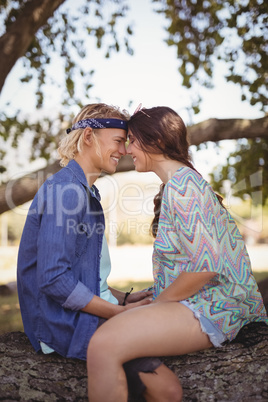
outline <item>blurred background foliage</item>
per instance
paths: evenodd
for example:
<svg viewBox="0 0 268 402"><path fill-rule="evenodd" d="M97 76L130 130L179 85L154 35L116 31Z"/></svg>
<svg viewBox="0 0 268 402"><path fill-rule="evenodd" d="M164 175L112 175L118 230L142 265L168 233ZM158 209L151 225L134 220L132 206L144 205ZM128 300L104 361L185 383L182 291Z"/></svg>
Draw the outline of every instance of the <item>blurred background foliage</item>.
<svg viewBox="0 0 268 402"><path fill-rule="evenodd" d="M23 63L23 73L20 78L23 85L34 84L34 93L37 109L44 109L53 87L61 90L61 107L57 117L43 116L41 118L25 116L22 110L13 110L10 104L0 110L0 136L3 140L0 149L1 161L0 172L6 172L9 147L17 148L20 141L26 140L31 150L29 157L30 162L40 157L49 163L55 160L58 141L72 117L71 107L89 101L93 84L94 70L91 66L91 49L95 47L100 50L105 58L111 57L113 53L124 51L131 55L135 54L130 43L134 31L135 22L130 20L129 0L81 0L75 4L70 0L60 0L53 2L46 0L35 1L25 0L0 0L0 54L2 62L0 67L1 89L16 60L21 59ZM226 68L225 79L238 85L241 89L241 99L259 108L265 114L267 110L268 58L268 33L267 29L268 9L266 0L216 0L152 0L155 12L163 15L165 22L166 41L167 45L176 49L178 70L178 76L182 76L182 85L190 91L192 100L191 109L194 114L199 112L201 99L200 88L213 88L213 77L217 61L224 61ZM214 177L215 184L219 187L222 180L231 175L233 180L240 181L241 166L251 166L245 154L253 147L256 151L254 169L250 173L262 168L265 184L267 180L267 158L262 158L261 153L264 143L259 139L248 141L246 147L238 143L235 157L237 162L222 167L221 174ZM30 30L34 13L38 10L44 14L45 7L46 16L35 29ZM32 35L26 42L25 48L10 44L14 43L14 37L20 40L28 35L29 29ZM52 67L56 65L63 79L60 83L55 79ZM261 202L265 203L267 196L265 191ZM6 45L11 46L10 52L6 52Z"/></svg>
<svg viewBox="0 0 268 402"><path fill-rule="evenodd" d="M218 165L210 175L212 187L225 196L226 194L223 184L224 181L229 181L235 192L235 196L244 200L251 197L253 204L257 205L260 204L265 205L268 198L268 140L264 138L259 138L255 139L237 139L236 150L229 155L225 165ZM251 196L255 193L255 197Z"/></svg>

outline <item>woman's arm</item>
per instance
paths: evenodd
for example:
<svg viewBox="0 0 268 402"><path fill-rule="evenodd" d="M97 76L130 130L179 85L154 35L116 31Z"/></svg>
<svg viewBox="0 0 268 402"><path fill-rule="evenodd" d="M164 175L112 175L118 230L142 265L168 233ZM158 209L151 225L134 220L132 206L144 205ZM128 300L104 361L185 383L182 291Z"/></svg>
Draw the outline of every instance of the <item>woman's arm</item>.
<svg viewBox="0 0 268 402"><path fill-rule="evenodd" d="M95 315L101 317L109 319L110 318L129 309L137 307L151 303L151 301L146 299L144 299L140 301L135 303L131 303L124 306L120 305L116 305L106 301L97 296L93 296L91 300L85 307L81 309L81 311Z"/></svg>
<svg viewBox="0 0 268 402"><path fill-rule="evenodd" d="M149 290L142 290L144 291L140 291L132 293L129 294L126 301L126 304L133 303L140 301L151 296L152 296L153 292ZM109 289L113 295L118 301L120 305L122 305L124 301L126 293L110 287L109 285Z"/></svg>
<svg viewBox="0 0 268 402"><path fill-rule="evenodd" d="M118 300L120 306L121 305L122 305L124 300L125 294L125 292L123 292L117 289L111 288L113 287L108 286L108 288L111 292L114 297Z"/></svg>
<svg viewBox="0 0 268 402"><path fill-rule="evenodd" d="M169 286L158 295L154 302L162 302L179 301L187 299L195 294L212 279L218 274L215 272L192 272L194 273L186 272L182 272L176 280Z"/></svg>
<svg viewBox="0 0 268 402"><path fill-rule="evenodd" d="M71 186L69 182L55 183L47 187L39 196L45 198L43 202L43 212L40 218L40 226L37 241L37 269L36 274L38 290L43 293L65 308L78 311L87 303L91 300L94 294L88 287L76 279L72 267L73 262L76 258L76 244L78 237L87 236L81 230L79 226L83 220L88 200L80 185L73 183ZM64 208L61 206L64 198ZM42 198L37 202L41 203Z"/></svg>

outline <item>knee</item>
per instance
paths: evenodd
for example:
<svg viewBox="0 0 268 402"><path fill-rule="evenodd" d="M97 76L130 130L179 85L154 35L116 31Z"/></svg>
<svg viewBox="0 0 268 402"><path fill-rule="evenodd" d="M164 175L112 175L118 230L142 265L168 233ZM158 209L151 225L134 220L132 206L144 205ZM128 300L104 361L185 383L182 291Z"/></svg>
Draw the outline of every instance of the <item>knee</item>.
<svg viewBox="0 0 268 402"><path fill-rule="evenodd" d="M172 374L172 378L158 378L150 377L154 379L154 382L149 382L146 380L145 373L139 373L142 380L146 387L143 397L144 396L147 402L151 401L168 402L172 401L173 402L182 402L183 392L179 379L176 376Z"/></svg>
<svg viewBox="0 0 268 402"><path fill-rule="evenodd" d="M180 402L182 401L183 393L183 391L180 383L179 380L178 381L168 385L168 386L165 391L166 395L165 396L165 401Z"/></svg>

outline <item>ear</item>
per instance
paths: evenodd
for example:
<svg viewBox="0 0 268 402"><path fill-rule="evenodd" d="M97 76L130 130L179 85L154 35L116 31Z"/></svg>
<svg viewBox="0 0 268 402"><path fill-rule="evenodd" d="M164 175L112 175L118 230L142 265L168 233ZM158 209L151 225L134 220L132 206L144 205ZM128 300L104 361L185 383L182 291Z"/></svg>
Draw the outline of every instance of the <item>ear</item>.
<svg viewBox="0 0 268 402"><path fill-rule="evenodd" d="M85 144L89 146L92 146L93 142L92 135L92 131L93 131L91 127L86 127L88 128L85 128L82 134L83 138Z"/></svg>

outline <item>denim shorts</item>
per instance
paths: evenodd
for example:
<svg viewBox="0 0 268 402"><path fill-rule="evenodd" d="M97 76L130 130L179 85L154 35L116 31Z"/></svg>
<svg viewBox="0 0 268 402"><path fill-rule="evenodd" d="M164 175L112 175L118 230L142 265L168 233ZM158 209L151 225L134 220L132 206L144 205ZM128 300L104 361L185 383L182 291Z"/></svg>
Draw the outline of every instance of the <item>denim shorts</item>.
<svg viewBox="0 0 268 402"><path fill-rule="evenodd" d="M190 309L194 314L195 318L197 318L199 321L202 332L206 333L214 347L219 347L223 346L223 344L227 339L226 335L214 325L212 321L194 309L194 306L190 303L184 300L179 302L184 305Z"/></svg>

